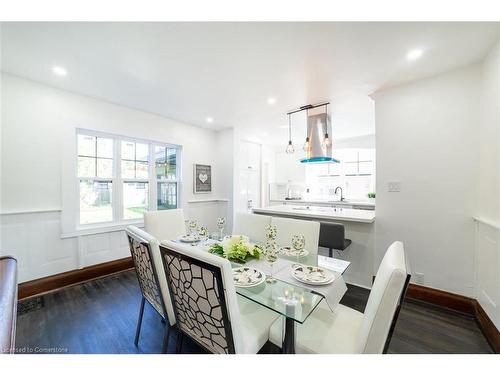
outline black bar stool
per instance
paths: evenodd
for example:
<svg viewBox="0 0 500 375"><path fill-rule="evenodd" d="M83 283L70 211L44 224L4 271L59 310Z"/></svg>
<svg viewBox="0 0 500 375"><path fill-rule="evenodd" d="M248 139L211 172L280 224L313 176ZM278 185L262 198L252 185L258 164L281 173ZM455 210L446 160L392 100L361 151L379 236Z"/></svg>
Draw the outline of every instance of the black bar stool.
<svg viewBox="0 0 500 375"><path fill-rule="evenodd" d="M344 250L353 242L349 239L345 239L345 228L343 224L337 223L329 223L321 222L320 227L319 246L324 247L329 249L329 257L333 257L333 250Z"/></svg>

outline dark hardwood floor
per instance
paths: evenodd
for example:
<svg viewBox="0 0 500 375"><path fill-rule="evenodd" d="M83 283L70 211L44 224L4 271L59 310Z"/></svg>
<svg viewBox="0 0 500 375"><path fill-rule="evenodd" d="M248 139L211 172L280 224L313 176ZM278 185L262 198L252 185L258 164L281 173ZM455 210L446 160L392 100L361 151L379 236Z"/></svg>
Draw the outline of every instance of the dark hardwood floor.
<svg viewBox="0 0 500 375"><path fill-rule="evenodd" d="M147 304L138 349L133 343L141 296L135 275L132 270L123 273L92 281L20 302L18 314L16 344L18 353L160 353L164 326L156 312ZM477 324L473 318L428 305L408 300L403 306L389 349L389 353L493 353ZM363 312L370 291L349 284L348 291L341 303ZM183 346L183 353L203 353L195 343L186 340ZM175 352L176 334L173 330L169 345L169 352ZM278 349L271 344L267 344L261 352L276 353Z"/></svg>

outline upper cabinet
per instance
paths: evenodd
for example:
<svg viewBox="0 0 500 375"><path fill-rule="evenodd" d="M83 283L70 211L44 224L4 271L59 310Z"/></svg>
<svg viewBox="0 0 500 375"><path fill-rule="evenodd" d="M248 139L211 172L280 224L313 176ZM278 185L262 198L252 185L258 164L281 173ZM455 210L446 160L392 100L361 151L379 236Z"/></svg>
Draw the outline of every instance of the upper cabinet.
<svg viewBox="0 0 500 375"><path fill-rule="evenodd" d="M304 152L301 150L297 150L292 154L287 154L284 152L280 152L276 154L275 179L277 183L286 183L290 182L297 183L304 183L306 179L306 170L305 165L300 162L300 159L304 157Z"/></svg>
<svg viewBox="0 0 500 375"><path fill-rule="evenodd" d="M238 153L239 157L239 168L245 170L256 170L256 171L260 170L261 158L261 145L252 142L244 141L240 141L239 146L240 148Z"/></svg>

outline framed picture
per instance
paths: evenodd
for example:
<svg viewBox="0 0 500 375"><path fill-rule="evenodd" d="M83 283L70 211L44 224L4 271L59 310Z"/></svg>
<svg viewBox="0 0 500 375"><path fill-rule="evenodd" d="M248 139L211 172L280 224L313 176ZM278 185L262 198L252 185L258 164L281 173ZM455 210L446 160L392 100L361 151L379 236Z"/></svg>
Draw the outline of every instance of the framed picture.
<svg viewBox="0 0 500 375"><path fill-rule="evenodd" d="M206 193L212 193L212 183L211 166L209 165L198 164L194 164L194 181L193 185L195 194Z"/></svg>

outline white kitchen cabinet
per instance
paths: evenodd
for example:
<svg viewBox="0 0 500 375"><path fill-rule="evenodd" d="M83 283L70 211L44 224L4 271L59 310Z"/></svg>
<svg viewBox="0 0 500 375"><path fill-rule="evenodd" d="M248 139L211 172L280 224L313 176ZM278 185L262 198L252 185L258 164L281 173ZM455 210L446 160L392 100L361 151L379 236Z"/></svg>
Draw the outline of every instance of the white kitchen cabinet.
<svg viewBox="0 0 500 375"><path fill-rule="evenodd" d="M287 182L303 183L306 177L305 174L306 168L304 164L300 162L300 159L304 157L301 153L296 151L296 152L290 155L282 152L276 154L276 168L275 166L276 182L279 183L289 183Z"/></svg>
<svg viewBox="0 0 500 375"><path fill-rule="evenodd" d="M261 158L261 145L252 142L244 141L240 141L238 153L239 157L239 169L244 170L260 170Z"/></svg>
<svg viewBox="0 0 500 375"><path fill-rule="evenodd" d="M238 183L239 187L237 191L237 198L235 204L235 211L240 212L251 212L251 209L255 207L260 207L260 175L258 171L252 170L240 170L238 174Z"/></svg>
<svg viewBox="0 0 500 375"><path fill-rule="evenodd" d="M360 162L373 161L375 158L375 150L373 149L360 149L359 152L359 160Z"/></svg>

